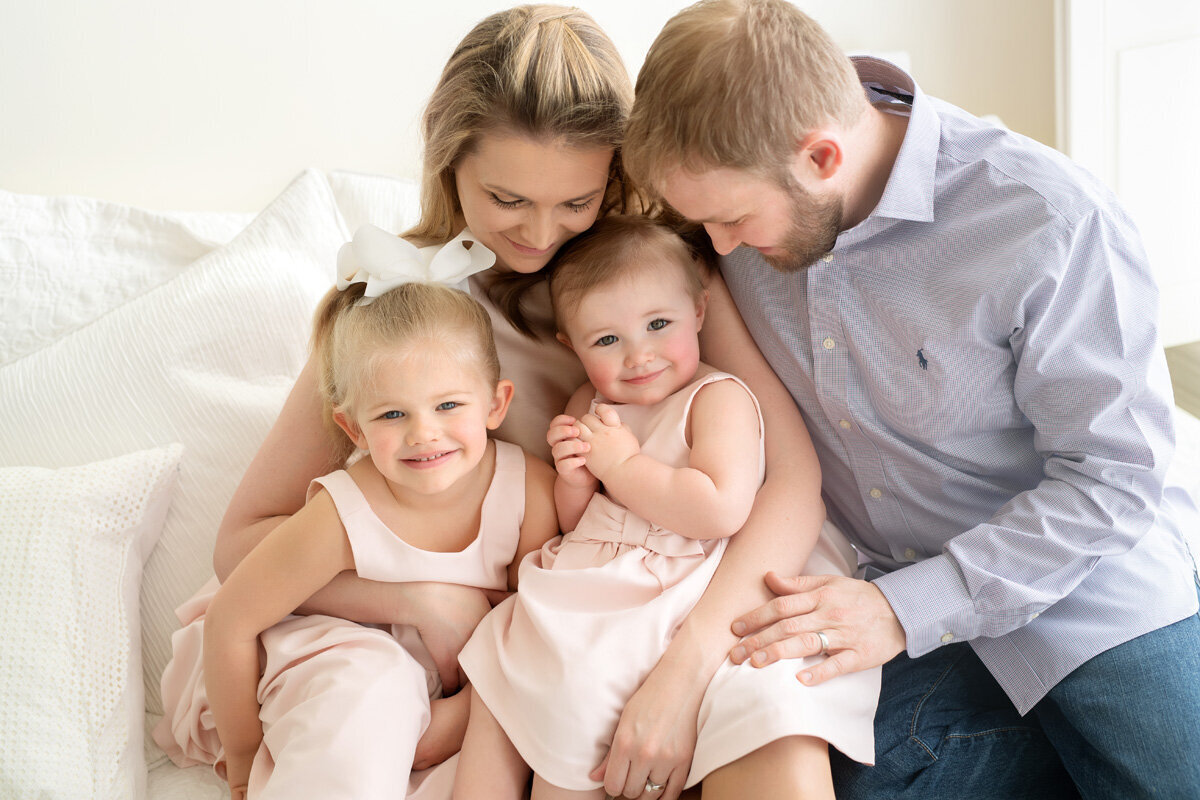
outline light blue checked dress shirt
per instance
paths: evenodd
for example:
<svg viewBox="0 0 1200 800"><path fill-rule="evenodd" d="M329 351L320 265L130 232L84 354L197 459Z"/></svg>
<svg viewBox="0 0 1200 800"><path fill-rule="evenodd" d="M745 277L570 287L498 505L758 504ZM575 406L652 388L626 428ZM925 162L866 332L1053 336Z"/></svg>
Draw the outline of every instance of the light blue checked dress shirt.
<svg viewBox="0 0 1200 800"><path fill-rule="evenodd" d="M947 643L968 640L1023 714L1057 682L1093 655L1190 615L1198 608L1194 568L1180 531L1200 525L1200 515L1182 489L1163 487L1174 448L1171 385L1157 333L1157 291L1135 227L1107 188L1061 154L922 94L909 76L884 61L855 59L870 96L909 116L908 130L884 194L870 218L841 234L832 253L806 271L787 275L772 270L752 248L741 247L722 260L722 272L753 337L804 413L821 462L828 511L871 567L906 631L908 653L916 657Z"/></svg>

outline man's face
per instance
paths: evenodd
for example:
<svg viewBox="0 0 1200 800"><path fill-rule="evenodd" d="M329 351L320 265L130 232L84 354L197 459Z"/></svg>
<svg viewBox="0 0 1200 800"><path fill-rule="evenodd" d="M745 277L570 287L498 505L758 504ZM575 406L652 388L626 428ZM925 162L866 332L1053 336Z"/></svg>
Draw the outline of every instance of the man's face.
<svg viewBox="0 0 1200 800"><path fill-rule="evenodd" d="M789 272L805 269L833 248L842 223L843 203L840 197L819 198L803 189L790 175L778 182L741 169L718 168L699 173L692 173L678 168L658 186L666 202L687 219L703 224L717 252L726 255L742 244L754 248L777 270Z"/></svg>

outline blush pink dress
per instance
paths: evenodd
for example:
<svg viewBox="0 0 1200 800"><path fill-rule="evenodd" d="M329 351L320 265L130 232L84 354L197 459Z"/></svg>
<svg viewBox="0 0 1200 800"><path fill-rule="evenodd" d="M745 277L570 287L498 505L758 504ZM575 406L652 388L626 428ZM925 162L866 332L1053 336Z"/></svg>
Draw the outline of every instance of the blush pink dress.
<svg viewBox="0 0 1200 800"><path fill-rule="evenodd" d="M459 658L474 687L532 769L550 784L579 792L601 786L587 776L604 758L624 705L658 661L681 623L702 596L728 540L698 541L661 528L598 493L592 497L576 529L529 555L520 567L520 590L485 617ZM857 673L810 689L794 677L808 659L789 660L765 669L737 666L727 659L711 682L700 707L697 747L687 785L697 784L710 772L772 741L795 734L822 737L857 761L873 762L873 719L879 688L879 670ZM690 452L683 433L696 392L709 383L737 378L717 371L704 376L654 406L617 405L621 421L630 425L645 453L675 467L687 466ZM835 527L826 524L805 572L851 575L855 561L853 551ZM759 464L761 481L764 459L760 417Z"/></svg>
<svg viewBox="0 0 1200 800"><path fill-rule="evenodd" d="M456 759L410 775L416 745L430 720L430 700L442 694L436 667L415 629L409 626L366 626L323 615L289 616L261 635L265 669L257 691L265 736L252 769L249 798L396 798L405 785L411 798L450 798ZM459 552L433 552L415 548L398 537L378 518L349 474L340 470L313 481L309 496L323 486L330 494L348 534L359 576L380 581L438 581L489 589L507 588L507 568L516 553L524 511L525 453L517 446L496 440L495 473L482 505L480 530L471 544ZM202 664L203 615L216 589L216 581L178 610L183 628L173 636L173 658L161 678L166 716L153 733L155 740L179 766L222 761L222 752L206 697Z"/></svg>

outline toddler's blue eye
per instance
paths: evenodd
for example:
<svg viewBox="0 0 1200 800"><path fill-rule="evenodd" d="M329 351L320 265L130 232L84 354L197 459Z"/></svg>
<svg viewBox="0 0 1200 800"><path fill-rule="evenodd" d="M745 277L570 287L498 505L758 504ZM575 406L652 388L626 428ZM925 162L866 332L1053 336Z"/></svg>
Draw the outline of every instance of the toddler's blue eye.
<svg viewBox="0 0 1200 800"><path fill-rule="evenodd" d="M659 318L652 321L648 324L648 329L652 331L661 330L671 323L667 320Z"/></svg>
<svg viewBox="0 0 1200 800"><path fill-rule="evenodd" d="M461 404L456 401L447 401L440 404L435 409L441 411L447 410L451 410L459 406Z"/></svg>
<svg viewBox="0 0 1200 800"><path fill-rule="evenodd" d="M602 347L606 347L617 342L617 337L611 334L600 337L595 344Z"/></svg>
<svg viewBox="0 0 1200 800"><path fill-rule="evenodd" d="M393 420L401 418L403 416L402 412L395 410L390 410L381 415L381 419Z"/></svg>

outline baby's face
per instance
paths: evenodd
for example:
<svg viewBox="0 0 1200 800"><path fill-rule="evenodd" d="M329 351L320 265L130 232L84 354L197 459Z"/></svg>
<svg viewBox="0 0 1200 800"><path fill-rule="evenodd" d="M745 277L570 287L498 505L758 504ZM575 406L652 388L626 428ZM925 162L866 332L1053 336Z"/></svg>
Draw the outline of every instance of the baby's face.
<svg viewBox="0 0 1200 800"><path fill-rule="evenodd" d="M698 333L703 322L704 306L692 297L681 266L665 259L660 263L649 263L611 282L592 289L579 302L566 326L566 339L581 361L592 384L603 397L612 402L645 405L656 403L688 384L695 375L699 362Z"/></svg>

